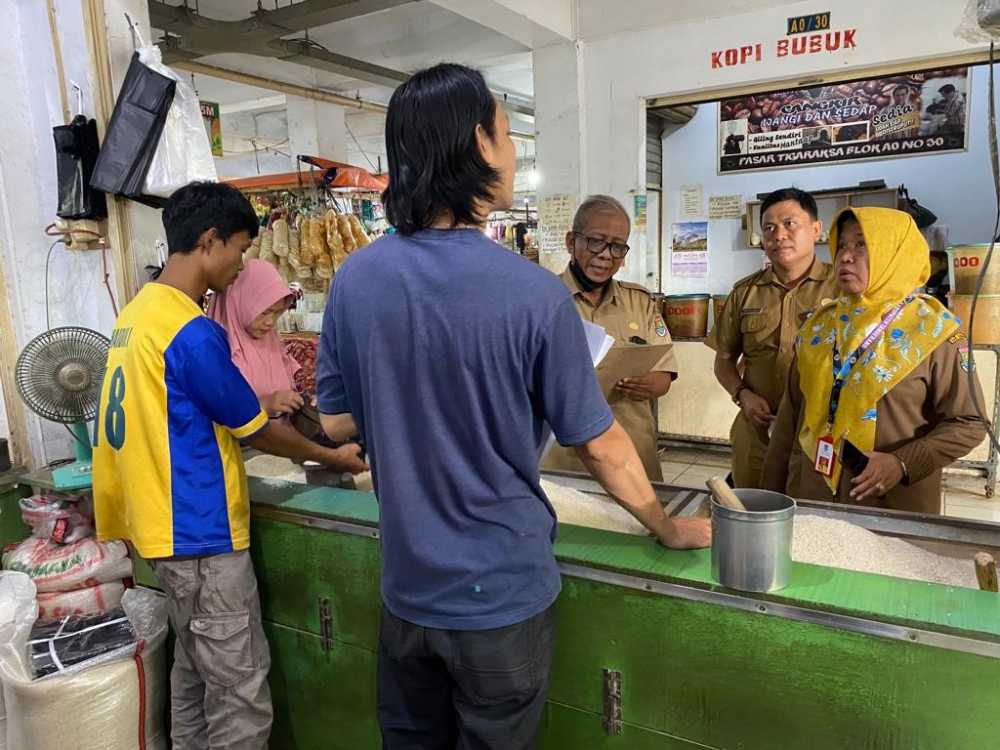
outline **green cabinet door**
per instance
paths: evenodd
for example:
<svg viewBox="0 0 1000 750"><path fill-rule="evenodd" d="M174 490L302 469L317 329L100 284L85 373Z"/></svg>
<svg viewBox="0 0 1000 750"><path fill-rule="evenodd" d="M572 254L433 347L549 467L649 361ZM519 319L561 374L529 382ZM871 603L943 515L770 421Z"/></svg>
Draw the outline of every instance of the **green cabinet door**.
<svg viewBox="0 0 1000 750"><path fill-rule="evenodd" d="M381 603L379 580L380 565L379 544L372 538L305 527L283 522L255 518L252 525L251 550L258 581L263 617L266 621L317 634L321 632L318 601L326 598L330 603L333 638L372 651L376 650Z"/></svg>
<svg viewBox="0 0 1000 750"><path fill-rule="evenodd" d="M629 590L604 583L565 576L557 607L558 631L549 700L595 714L603 712L603 669L621 672L621 709L624 722L709 747L755 750L782 748L841 750L845 748L928 750L971 750L1000 747L996 716L1000 716L1000 659L856 633L770 615L756 615L718 605Z"/></svg>
<svg viewBox="0 0 1000 750"><path fill-rule="evenodd" d="M319 636L266 621L264 625L271 651L272 663L269 679L274 709L274 724L268 750L377 750L382 746L375 716L376 653L334 640L329 650L324 650Z"/></svg>

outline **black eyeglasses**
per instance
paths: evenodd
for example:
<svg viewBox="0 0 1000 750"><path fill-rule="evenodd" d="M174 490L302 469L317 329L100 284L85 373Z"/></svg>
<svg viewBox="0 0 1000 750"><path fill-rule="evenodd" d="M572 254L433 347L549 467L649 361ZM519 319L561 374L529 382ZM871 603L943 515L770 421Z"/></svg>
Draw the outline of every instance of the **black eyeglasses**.
<svg viewBox="0 0 1000 750"><path fill-rule="evenodd" d="M598 255L606 249L608 249L613 257L619 259L624 258L630 248L627 244L613 242L598 238L590 237L578 232L573 232L575 239L582 239L586 241L586 248L592 255Z"/></svg>

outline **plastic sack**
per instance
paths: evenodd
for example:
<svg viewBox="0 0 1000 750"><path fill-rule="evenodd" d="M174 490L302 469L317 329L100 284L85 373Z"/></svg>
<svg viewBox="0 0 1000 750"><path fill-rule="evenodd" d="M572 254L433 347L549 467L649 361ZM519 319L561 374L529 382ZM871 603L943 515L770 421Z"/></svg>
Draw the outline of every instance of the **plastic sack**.
<svg viewBox="0 0 1000 750"><path fill-rule="evenodd" d="M121 580L132 576L132 565L125 543L117 540L102 542L90 538L66 545L56 545L47 540L30 537L3 554L3 567L8 570L17 571L28 574L39 592L71 591L87 586Z"/></svg>
<svg viewBox="0 0 1000 750"><path fill-rule="evenodd" d="M147 589L131 589L124 598L123 607L141 643L87 664L82 670L32 681L27 678L25 656L14 669L6 658L0 658L0 668L7 711L7 741L9 747L36 750L65 750L70 747L91 750L116 750L136 748L141 736L146 750L168 750L168 741L164 724L167 690L167 677L164 643L167 631L165 597ZM0 622L0 644L3 644L4 630ZM4 607L4 598L0 592L0 613Z"/></svg>
<svg viewBox="0 0 1000 750"><path fill-rule="evenodd" d="M995 40L1000 40L1000 0L968 0L960 23L955 32L957 36L973 44L988 43Z"/></svg>
<svg viewBox="0 0 1000 750"><path fill-rule="evenodd" d="M33 536L60 544L72 543L94 535L94 524L92 500L89 496L65 497L58 496L37 495L19 500L22 520L31 527Z"/></svg>
<svg viewBox="0 0 1000 750"><path fill-rule="evenodd" d="M36 589L31 579L25 573L6 571L0 571L0 676L3 680L12 679L28 680L27 663L27 645L31 629L37 618Z"/></svg>
<svg viewBox="0 0 1000 750"><path fill-rule="evenodd" d="M107 216L106 200L104 194L89 185L99 151L98 133L95 120L77 114L69 124L53 127L53 133L56 155L58 197L57 217L67 219L99 219Z"/></svg>
<svg viewBox="0 0 1000 750"><path fill-rule="evenodd" d="M166 122L144 183L144 194L168 199L175 190L195 180L217 181L217 173L197 94L189 84L163 63L159 46L145 46L138 51L139 60L149 68L164 76L173 80L176 84L173 101L167 114Z"/></svg>
<svg viewBox="0 0 1000 750"><path fill-rule="evenodd" d="M73 615L103 614L119 606L125 590L124 584L120 581L115 581L63 592L43 592L37 594L38 616L39 621L50 621Z"/></svg>
<svg viewBox="0 0 1000 750"><path fill-rule="evenodd" d="M142 190L174 97L176 81L153 70L143 64L136 52L132 58L113 110L90 182L91 186L107 193L118 194L156 206L164 204L162 199L143 199Z"/></svg>

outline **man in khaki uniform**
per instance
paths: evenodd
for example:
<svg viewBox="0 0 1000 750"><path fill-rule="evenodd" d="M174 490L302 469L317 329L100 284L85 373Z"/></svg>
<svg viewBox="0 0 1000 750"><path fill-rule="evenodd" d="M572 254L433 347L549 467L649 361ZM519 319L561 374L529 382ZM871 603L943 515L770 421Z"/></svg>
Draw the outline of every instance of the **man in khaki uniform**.
<svg viewBox="0 0 1000 750"><path fill-rule="evenodd" d="M582 318L604 328L618 345L644 343L652 345L671 343L665 322L649 292L640 285L617 281L612 278L623 265L628 249L627 241L630 231L630 218L621 204L612 197L598 195L586 199L577 210L572 229L566 236L566 245L571 257L568 267L560 276L572 294ZM666 394L677 375L677 364L671 348L648 374L621 379L607 399L616 418L631 438L651 481L662 481L662 471L657 454L656 427L653 412L654 401ZM573 449L555 445L543 460L542 468L587 472Z"/></svg>
<svg viewBox="0 0 1000 750"><path fill-rule="evenodd" d="M815 254L815 245L822 231L815 200L807 193L792 187L771 193L760 206L764 250L772 267L738 281L727 298L721 317L705 342L716 351L715 376L741 409L731 429L733 481L736 487L750 488L759 487L772 423L785 390L795 337L804 320L822 301L838 295L830 264L819 261Z"/></svg>

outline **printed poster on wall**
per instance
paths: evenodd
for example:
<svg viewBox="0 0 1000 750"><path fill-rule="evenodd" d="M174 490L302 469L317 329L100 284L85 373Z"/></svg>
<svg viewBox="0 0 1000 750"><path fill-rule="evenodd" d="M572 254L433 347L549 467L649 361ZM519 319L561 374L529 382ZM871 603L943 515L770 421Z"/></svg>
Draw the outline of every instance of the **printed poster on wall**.
<svg viewBox="0 0 1000 750"><path fill-rule="evenodd" d="M634 217L636 229L641 231L646 227L647 219L647 195L643 194L634 196Z"/></svg>
<svg viewBox="0 0 1000 750"><path fill-rule="evenodd" d="M220 111L218 103L200 101L199 103L201 112L210 144L213 156L218 157L224 157L222 141Z"/></svg>
<svg viewBox="0 0 1000 750"><path fill-rule="evenodd" d="M675 222L672 226L671 266L670 271L672 276L679 277L690 277L703 278L708 276L708 222Z"/></svg>
<svg viewBox="0 0 1000 750"><path fill-rule="evenodd" d="M918 73L911 73L849 83L722 100L719 105L719 174L927 154L966 149L969 103L968 68L961 67Z"/></svg>
<svg viewBox="0 0 1000 750"><path fill-rule="evenodd" d="M698 218L704 216L704 209L703 186L699 184L693 185L682 185L680 189L680 216L687 219L692 218Z"/></svg>
<svg viewBox="0 0 1000 750"><path fill-rule="evenodd" d="M566 253L565 241L566 233L571 229L577 206L577 196L570 194L555 194L539 196L538 203L539 249L540 253Z"/></svg>

